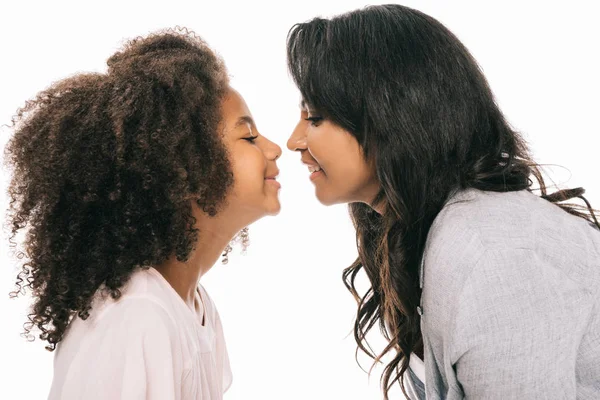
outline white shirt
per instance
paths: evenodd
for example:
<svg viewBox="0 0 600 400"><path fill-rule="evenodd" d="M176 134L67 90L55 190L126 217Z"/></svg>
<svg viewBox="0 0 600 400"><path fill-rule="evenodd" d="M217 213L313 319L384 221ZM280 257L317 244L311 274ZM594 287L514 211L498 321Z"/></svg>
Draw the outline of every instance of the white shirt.
<svg viewBox="0 0 600 400"><path fill-rule="evenodd" d="M49 400L102 399L185 400L221 400L224 392L229 388L232 378L221 322L214 304L202 286L197 291L194 310L190 309L178 294L156 269L136 270L122 290L121 299L114 300L108 296L96 295L89 318L84 321L77 317L73 319L63 340L58 344L54 360L54 375Z"/></svg>
<svg viewBox="0 0 600 400"><path fill-rule="evenodd" d="M409 366L413 372L422 383L425 384L425 366L423 361L420 357L413 353L411 353L411 356L409 362Z"/></svg>
<svg viewBox="0 0 600 400"><path fill-rule="evenodd" d="M426 382L425 367L423 360L413 353L411 353L409 364L409 369L413 372L417 379L419 379L424 386ZM410 399L420 399L419 392L416 387L416 383L412 380L407 370L404 376L404 381L406 389Z"/></svg>

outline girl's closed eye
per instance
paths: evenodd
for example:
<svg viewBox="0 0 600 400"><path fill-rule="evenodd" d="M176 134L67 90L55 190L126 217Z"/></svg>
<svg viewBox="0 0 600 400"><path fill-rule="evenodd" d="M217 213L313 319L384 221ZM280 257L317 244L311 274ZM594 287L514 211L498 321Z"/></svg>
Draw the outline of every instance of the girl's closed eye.
<svg viewBox="0 0 600 400"><path fill-rule="evenodd" d="M253 136L251 135L247 137L244 137L243 140L245 140L253 144L255 143L255 141L258 137L258 135Z"/></svg>

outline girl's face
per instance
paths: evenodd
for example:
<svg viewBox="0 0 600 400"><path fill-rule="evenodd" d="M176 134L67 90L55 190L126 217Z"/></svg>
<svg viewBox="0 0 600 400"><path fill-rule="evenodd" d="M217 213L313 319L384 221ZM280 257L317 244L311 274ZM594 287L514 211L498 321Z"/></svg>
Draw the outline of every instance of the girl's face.
<svg viewBox="0 0 600 400"><path fill-rule="evenodd" d="M279 173L276 161L281 154L281 148L259 133L251 114L242 96L231 87L222 104L222 115L221 130L224 136L223 140L228 151L232 169L234 182L232 189L226 201L228 210L236 215L242 222L250 223L266 215L276 215L280 209L280 204L278 196L280 185L276 178Z"/></svg>
<svg viewBox="0 0 600 400"><path fill-rule="evenodd" d="M371 204L379 190L379 183L376 177L374 166L366 161L356 138L347 131L323 117L303 104L300 111L300 119L287 142L287 146L289 150L300 152L301 160L308 168L310 175L310 179L315 186L316 195L321 204L328 205L341 203L362 202Z"/></svg>

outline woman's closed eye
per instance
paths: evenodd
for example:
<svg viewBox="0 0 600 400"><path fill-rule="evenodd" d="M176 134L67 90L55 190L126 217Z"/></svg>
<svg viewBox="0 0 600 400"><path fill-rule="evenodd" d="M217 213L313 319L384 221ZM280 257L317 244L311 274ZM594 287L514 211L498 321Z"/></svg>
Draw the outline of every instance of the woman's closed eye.
<svg viewBox="0 0 600 400"><path fill-rule="evenodd" d="M312 126L318 126L321 121L323 121L324 118L319 116L310 116L306 118L305 119L305 120L310 122Z"/></svg>
<svg viewBox="0 0 600 400"><path fill-rule="evenodd" d="M256 139L258 138L258 135L253 136L251 135L248 136L243 138L243 140L245 140L249 142L254 144Z"/></svg>

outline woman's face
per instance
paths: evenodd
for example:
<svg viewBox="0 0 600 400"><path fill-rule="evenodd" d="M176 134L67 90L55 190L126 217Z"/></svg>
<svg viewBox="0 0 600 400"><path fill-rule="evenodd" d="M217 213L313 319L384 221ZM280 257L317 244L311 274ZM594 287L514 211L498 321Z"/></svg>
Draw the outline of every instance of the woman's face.
<svg viewBox="0 0 600 400"><path fill-rule="evenodd" d="M366 161L356 138L347 131L321 116L302 103L300 113L300 119L287 142L288 149L300 152L301 160L308 168L310 174L309 178L315 186L316 195L321 204L328 205L341 203L362 202L371 204L379 190L379 184L376 178L374 167Z"/></svg>
<svg viewBox="0 0 600 400"><path fill-rule="evenodd" d="M244 99L238 92L230 88L222 104L222 117L221 128L225 145L229 154L234 180L233 187L226 201L229 212L233 212L243 222L250 223L265 215L276 215L280 209L280 204L278 196L280 185L276 179L279 172L276 161L281 154L281 148L259 133Z"/></svg>

